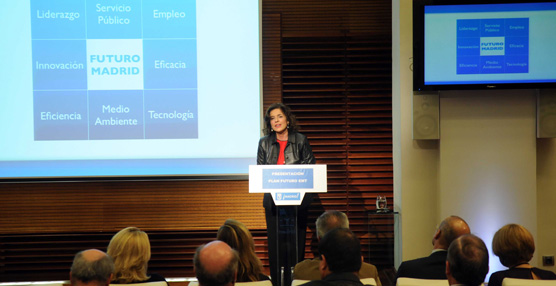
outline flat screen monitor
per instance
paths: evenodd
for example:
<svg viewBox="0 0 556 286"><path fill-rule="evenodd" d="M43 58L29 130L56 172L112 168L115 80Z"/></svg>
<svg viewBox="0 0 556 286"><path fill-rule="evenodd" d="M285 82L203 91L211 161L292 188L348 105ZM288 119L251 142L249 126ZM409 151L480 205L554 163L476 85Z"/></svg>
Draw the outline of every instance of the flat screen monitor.
<svg viewBox="0 0 556 286"><path fill-rule="evenodd" d="M261 1L241 0L27 0L23 1L2 1L0 5L0 40L0 157L0 181L46 179L67 180L90 178L179 178L247 176L249 165L256 162L257 144L261 134L261 59L260 20Z"/></svg>
<svg viewBox="0 0 556 286"><path fill-rule="evenodd" d="M556 38L556 1L506 1L416 0L414 4L413 30L414 34L414 52L413 56L414 90L479 89L512 88L556 88L556 58L555 54Z"/></svg>

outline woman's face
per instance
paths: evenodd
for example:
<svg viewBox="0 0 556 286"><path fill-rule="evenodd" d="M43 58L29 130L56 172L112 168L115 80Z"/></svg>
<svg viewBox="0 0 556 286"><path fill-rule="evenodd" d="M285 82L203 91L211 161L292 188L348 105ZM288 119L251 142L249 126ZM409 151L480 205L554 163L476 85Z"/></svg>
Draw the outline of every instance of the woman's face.
<svg viewBox="0 0 556 286"><path fill-rule="evenodd" d="M279 107L275 109L273 109L270 113L270 124L272 129L277 133L281 133L285 131L289 123L289 120L288 122L286 116Z"/></svg>

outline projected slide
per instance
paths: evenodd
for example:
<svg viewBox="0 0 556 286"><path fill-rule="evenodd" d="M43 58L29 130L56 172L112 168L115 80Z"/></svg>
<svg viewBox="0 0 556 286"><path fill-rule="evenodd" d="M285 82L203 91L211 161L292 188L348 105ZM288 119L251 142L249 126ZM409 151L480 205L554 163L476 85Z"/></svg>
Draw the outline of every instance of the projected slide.
<svg viewBox="0 0 556 286"><path fill-rule="evenodd" d="M261 87L260 0L20 0L16 1L0 1L0 20L10 25L0 25L0 123L0 176L0 180L47 178L113 177L220 176L246 175L250 164L255 164L258 142L261 136Z"/></svg>
<svg viewBox="0 0 556 286"><path fill-rule="evenodd" d="M34 140L89 140L198 138L196 6L195 1L179 1L171 5L163 1L153 0L131 1L89 1L79 0L57 1L31 0L32 56L34 112Z"/></svg>
<svg viewBox="0 0 556 286"><path fill-rule="evenodd" d="M528 48L529 40L529 18L511 18L507 19L489 19L457 20L457 74L504 73L528 73L529 52Z"/></svg>
<svg viewBox="0 0 556 286"><path fill-rule="evenodd" d="M556 3L529 3L521 4L434 5L425 6L424 23L424 77L426 85L521 83L538 83L553 82L556 71L556 58L552 55L556 42Z"/></svg>

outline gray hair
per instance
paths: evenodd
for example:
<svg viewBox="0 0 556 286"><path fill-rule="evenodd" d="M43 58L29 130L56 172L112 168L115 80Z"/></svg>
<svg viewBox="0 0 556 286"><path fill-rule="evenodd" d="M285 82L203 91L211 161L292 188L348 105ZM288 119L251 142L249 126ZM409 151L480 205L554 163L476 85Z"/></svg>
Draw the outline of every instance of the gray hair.
<svg viewBox="0 0 556 286"><path fill-rule="evenodd" d="M317 218L316 223L317 236L319 239L324 237L325 234L330 231L337 228L342 228L349 229L349 221L347 216L345 213L335 210L331 210L323 213Z"/></svg>
<svg viewBox="0 0 556 286"><path fill-rule="evenodd" d="M74 286L78 282L86 283L93 282L98 282L95 284L102 285L107 285L110 281L111 275L114 271L114 264L113 260L109 255L105 255L98 259L94 260L89 260L83 256L86 250L77 253L74 258L73 263L71 267L71 281Z"/></svg>

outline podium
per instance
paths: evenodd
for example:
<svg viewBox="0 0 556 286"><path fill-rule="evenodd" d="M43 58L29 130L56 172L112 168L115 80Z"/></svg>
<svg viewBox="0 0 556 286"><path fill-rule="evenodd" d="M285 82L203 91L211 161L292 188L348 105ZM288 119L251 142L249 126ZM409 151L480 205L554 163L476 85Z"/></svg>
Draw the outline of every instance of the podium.
<svg viewBox="0 0 556 286"><path fill-rule="evenodd" d="M267 213L267 233L275 234L275 244L268 240L269 250L269 260L271 267L271 274L274 286L287 286L291 285L293 266L303 258L298 255L304 252L304 245L299 246L298 221L299 213L306 218L306 208L300 210L299 207L307 193L320 193L327 192L327 165L250 165L249 170L249 193L269 193L276 207L276 220L270 224Z"/></svg>

